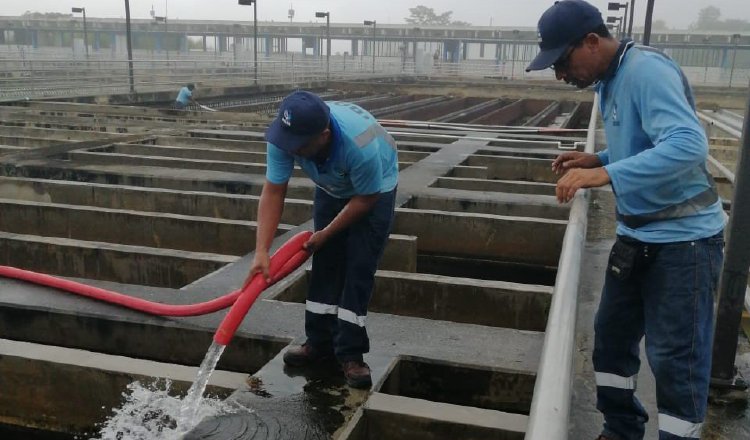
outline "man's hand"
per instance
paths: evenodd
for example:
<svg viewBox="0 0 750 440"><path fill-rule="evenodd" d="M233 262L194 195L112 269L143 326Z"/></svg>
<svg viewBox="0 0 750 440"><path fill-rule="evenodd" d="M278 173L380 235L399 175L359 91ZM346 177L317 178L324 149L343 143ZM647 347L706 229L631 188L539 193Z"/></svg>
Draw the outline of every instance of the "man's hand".
<svg viewBox="0 0 750 440"><path fill-rule="evenodd" d="M568 152L560 154L552 163L552 170L558 175L563 174L570 169L579 168L589 169L592 168L601 167L602 164L597 155L593 154L574 151L575 152Z"/></svg>
<svg viewBox="0 0 750 440"><path fill-rule="evenodd" d="M320 249L325 243L329 239L328 230L324 229L314 233L310 238L302 247L307 251L313 253Z"/></svg>
<svg viewBox="0 0 750 440"><path fill-rule="evenodd" d="M256 273L261 273L265 280L270 283L271 279L269 273L270 259L269 255L267 251L257 251L257 249L252 263L251 265L249 273L243 285L243 288L247 286L253 278Z"/></svg>
<svg viewBox="0 0 750 440"><path fill-rule="evenodd" d="M610 183L610 178L604 167L589 169L570 169L558 180L556 188L556 196L559 203L568 203L573 197L578 189L583 188L599 187Z"/></svg>

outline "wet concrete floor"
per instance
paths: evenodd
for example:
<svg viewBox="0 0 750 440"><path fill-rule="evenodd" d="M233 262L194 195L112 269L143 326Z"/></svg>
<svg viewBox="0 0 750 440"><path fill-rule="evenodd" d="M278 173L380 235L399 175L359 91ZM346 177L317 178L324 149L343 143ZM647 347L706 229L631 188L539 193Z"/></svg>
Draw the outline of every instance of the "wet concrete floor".
<svg viewBox="0 0 750 440"><path fill-rule="evenodd" d="M370 390L358 390L346 386L340 366L334 360L308 368L295 368L284 365L281 352L261 370L247 379L246 386L236 391L229 399L236 401L241 406L252 408L252 413L233 414L204 420L186 436L185 440L231 440L268 439L311 440L335 438L353 414L365 402ZM368 357L368 361L379 367L373 369L374 381L379 380L378 374L384 371L389 358Z"/></svg>

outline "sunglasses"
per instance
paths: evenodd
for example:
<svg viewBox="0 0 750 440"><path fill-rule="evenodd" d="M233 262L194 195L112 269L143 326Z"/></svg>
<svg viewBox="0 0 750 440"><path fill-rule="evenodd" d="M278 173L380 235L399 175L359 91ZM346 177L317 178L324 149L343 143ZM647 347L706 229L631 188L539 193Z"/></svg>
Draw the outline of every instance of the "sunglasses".
<svg viewBox="0 0 750 440"><path fill-rule="evenodd" d="M555 71L562 71L566 70L569 66L571 56L578 44L573 44L568 48L563 56L562 56L549 67Z"/></svg>

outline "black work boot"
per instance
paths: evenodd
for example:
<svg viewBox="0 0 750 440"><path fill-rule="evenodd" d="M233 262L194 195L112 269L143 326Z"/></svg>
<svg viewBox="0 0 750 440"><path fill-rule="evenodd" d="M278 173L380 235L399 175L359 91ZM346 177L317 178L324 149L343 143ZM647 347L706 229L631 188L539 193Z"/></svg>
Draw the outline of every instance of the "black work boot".
<svg viewBox="0 0 750 440"><path fill-rule="evenodd" d="M357 360L350 361L346 361L342 363L342 367L345 378L348 385L353 388L368 389L372 384L370 368L365 362Z"/></svg>
<svg viewBox="0 0 750 440"><path fill-rule="evenodd" d="M333 351L322 351L314 348L307 344L291 346L283 356L284 363L290 366L297 367L306 366L333 358Z"/></svg>

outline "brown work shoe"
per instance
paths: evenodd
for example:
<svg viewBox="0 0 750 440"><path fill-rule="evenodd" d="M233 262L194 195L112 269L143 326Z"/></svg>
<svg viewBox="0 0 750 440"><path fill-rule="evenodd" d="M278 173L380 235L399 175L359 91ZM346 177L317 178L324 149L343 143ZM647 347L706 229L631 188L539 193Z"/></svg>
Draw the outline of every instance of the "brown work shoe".
<svg viewBox="0 0 750 440"><path fill-rule="evenodd" d="M370 368L365 362L356 360L342 362L342 367L345 378L348 385L353 388L368 389L372 384Z"/></svg>
<svg viewBox="0 0 750 440"><path fill-rule="evenodd" d="M297 367L306 366L333 358L333 351L320 351L307 344L304 344L290 347L283 356L284 363L290 366Z"/></svg>

